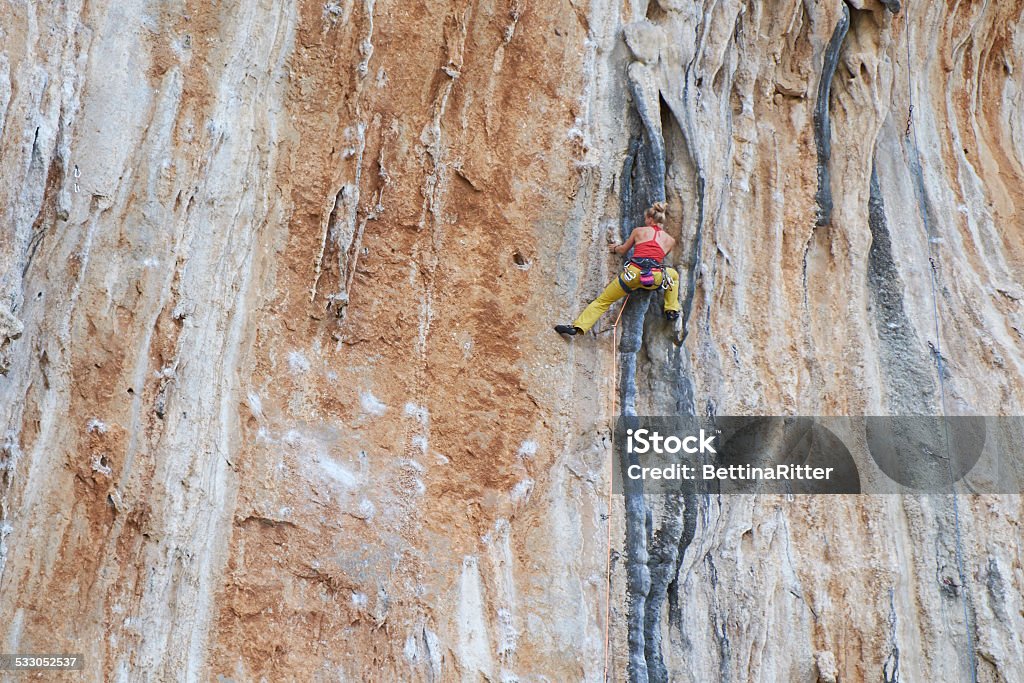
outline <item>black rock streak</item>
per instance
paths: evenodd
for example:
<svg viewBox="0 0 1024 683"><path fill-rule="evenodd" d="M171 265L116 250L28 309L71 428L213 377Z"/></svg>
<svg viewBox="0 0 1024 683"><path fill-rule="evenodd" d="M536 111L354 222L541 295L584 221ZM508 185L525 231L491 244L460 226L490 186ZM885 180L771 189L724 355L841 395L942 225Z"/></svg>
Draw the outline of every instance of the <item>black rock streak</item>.
<svg viewBox="0 0 1024 683"><path fill-rule="evenodd" d="M824 226L830 224L833 205L830 184L831 130L830 126L829 103L831 84L838 63L839 53L850 26L850 10L845 1L842 5L842 14L825 51L823 68L818 87L817 98L814 110L813 123L817 152L817 167L818 189L815 197L818 205L817 226Z"/></svg>

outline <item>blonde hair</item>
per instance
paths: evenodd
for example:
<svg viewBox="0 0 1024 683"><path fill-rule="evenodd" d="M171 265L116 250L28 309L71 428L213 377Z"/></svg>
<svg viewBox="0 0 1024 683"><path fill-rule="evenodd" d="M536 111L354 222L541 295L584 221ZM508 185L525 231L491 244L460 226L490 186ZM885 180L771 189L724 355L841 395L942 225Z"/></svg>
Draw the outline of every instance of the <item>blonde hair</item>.
<svg viewBox="0 0 1024 683"><path fill-rule="evenodd" d="M660 224L664 223L666 219L667 209L667 203L663 201L653 203L652 206L645 211L645 219L652 219L655 223Z"/></svg>

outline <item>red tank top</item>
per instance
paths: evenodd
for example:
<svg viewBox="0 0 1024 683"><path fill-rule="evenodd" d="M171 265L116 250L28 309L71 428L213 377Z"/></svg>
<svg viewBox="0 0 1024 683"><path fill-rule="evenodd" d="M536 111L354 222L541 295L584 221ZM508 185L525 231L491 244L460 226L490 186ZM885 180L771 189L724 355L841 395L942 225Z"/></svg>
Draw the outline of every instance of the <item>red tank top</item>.
<svg viewBox="0 0 1024 683"><path fill-rule="evenodd" d="M633 258L651 258L656 259L660 262L663 260L666 254L657 240L657 235L663 229L658 225L654 225L655 237L647 241L636 244L633 251Z"/></svg>

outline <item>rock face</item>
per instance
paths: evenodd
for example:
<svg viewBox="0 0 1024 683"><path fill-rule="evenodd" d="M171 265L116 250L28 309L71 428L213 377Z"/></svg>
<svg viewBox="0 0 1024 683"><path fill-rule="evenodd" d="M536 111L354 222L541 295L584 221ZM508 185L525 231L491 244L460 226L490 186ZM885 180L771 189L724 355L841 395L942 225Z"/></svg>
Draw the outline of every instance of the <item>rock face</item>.
<svg viewBox="0 0 1024 683"><path fill-rule="evenodd" d="M1024 679L1024 576L1020 496L614 496L608 520L609 423L616 414L1016 414L1024 403L1024 247L1018 211L1024 202L1024 7L1021 3L773 2L356 2L120 2L6 3L0 22L0 414L0 651L84 653L87 680L604 680L606 625L611 680L1011 681ZM616 352L609 317L594 335L564 344L549 325L570 318L616 271L604 247L658 197L668 199L685 315L673 331L647 296L628 303ZM605 620L609 523L612 604Z"/></svg>

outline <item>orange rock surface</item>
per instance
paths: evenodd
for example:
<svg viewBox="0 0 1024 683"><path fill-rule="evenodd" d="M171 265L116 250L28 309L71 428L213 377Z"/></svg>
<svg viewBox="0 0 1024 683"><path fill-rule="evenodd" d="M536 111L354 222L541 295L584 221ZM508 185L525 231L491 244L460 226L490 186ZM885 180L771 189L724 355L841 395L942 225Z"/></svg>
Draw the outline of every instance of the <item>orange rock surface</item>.
<svg viewBox="0 0 1024 683"><path fill-rule="evenodd" d="M654 532L686 512L694 523L657 625L662 647L641 674L630 663L622 497L607 510L611 421L619 406L610 315L588 337L564 341L550 327L570 320L619 268L605 246L623 227L622 193L643 169L627 166L631 145L662 146L674 265L684 274L685 328L649 319L637 365L636 411L648 414L1019 414L1024 396L1021 188L1024 177L1024 6L1020 3L908 3L896 14L891 2L552 2L217 1L6 3L0 21L0 381L0 652L81 652L86 670L65 680L604 681L605 627L611 632L610 680L898 680L1024 680L1024 595L1019 496L959 496L926 496L716 497L672 509L650 496ZM828 105L830 220L818 226L821 162L814 107ZM844 13L850 17L824 103L818 97L830 40ZM612 524L612 605L606 622L607 524ZM884 203L884 230L870 216L871 199Z"/></svg>

